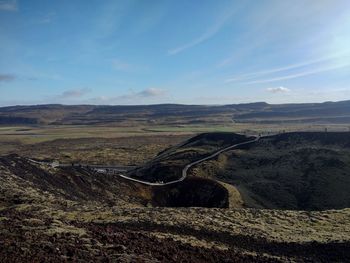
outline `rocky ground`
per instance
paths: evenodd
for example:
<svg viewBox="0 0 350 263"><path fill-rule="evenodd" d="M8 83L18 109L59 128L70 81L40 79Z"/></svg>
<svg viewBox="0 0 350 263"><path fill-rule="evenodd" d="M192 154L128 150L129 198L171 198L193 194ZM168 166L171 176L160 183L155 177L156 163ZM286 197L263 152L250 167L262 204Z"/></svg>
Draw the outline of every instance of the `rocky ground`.
<svg viewBox="0 0 350 263"><path fill-rule="evenodd" d="M204 178L191 177L179 184L165 187L149 187L133 183L115 176L98 174L82 168L54 168L29 162L26 158L14 154L0 157L0 262L350 262L350 209L311 211L247 208L245 201L233 185ZM191 171L192 175L198 174L214 166L220 171L226 167L228 156L224 154L203 167ZM252 149L254 154L261 152L262 145L268 146L272 149L282 149L286 143L285 137L275 141L262 142ZM201 146L204 137L199 140L190 141L187 150L181 153L186 155L186 151ZM204 143L208 149L214 149L218 145L210 145L210 141L206 136ZM332 149L343 149L341 157L347 150L347 145L336 145ZM238 153L244 157L244 149L240 149ZM304 144L305 140L300 138L299 146ZM320 142L313 144L320 147ZM225 139L220 143L226 145Z"/></svg>
<svg viewBox="0 0 350 263"><path fill-rule="evenodd" d="M109 178L98 178L94 175L79 170L72 174L64 170L40 167L29 163L19 156L9 156L0 158L0 262L139 262L308 262L312 261L327 262L344 262L350 259L350 209L311 212L295 211L220 208L182 208L150 207L152 194L141 186ZM57 184L64 179L64 184Z"/></svg>
<svg viewBox="0 0 350 263"><path fill-rule="evenodd" d="M350 207L350 132L292 132L267 136L263 136L256 142L238 147L227 151L211 159L196 165L188 171L188 175L226 183L226 188L230 193L239 192L237 201L242 200L242 207L299 210L319 210L340 209ZM151 181L158 180L166 181L180 178L183 167L187 164L207 156L223 147L244 141L248 141L250 137L229 133L208 133L193 137L185 144L178 147L171 147L161 155L138 169L134 175Z"/></svg>
<svg viewBox="0 0 350 263"><path fill-rule="evenodd" d="M350 258L350 229L349 224L350 210L316 212L312 213L301 212L239 209L216 209L194 208L181 209L159 208L150 208L86 207L82 208L78 206L55 208L46 206L21 204L1 208L0 232L1 230L0 248L1 262L60 262L64 261L87 262L93 261L102 262L286 262L347 262Z"/></svg>

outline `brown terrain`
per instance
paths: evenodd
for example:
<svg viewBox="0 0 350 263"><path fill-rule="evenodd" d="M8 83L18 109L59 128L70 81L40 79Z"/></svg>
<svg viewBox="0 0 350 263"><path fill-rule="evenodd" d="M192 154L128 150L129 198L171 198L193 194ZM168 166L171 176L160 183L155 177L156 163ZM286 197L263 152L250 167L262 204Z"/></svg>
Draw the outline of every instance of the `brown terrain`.
<svg viewBox="0 0 350 263"><path fill-rule="evenodd" d="M281 123L309 123L336 124L349 123L350 117L349 111L350 107L350 101L294 104L270 104L263 102L241 104L219 105L192 105L170 104L123 106L81 105L59 105L59 104L28 106L12 106L0 108L0 124L5 125L21 124L32 125L46 124L53 125L84 125L115 124L125 126L132 124L147 124L151 125L162 124L170 125L183 124L204 124L209 122L214 123L228 123L233 120L238 123L258 123L262 124Z"/></svg>
<svg viewBox="0 0 350 263"><path fill-rule="evenodd" d="M114 178L89 173L79 169L72 171L61 169L40 167L29 163L19 156L8 156L1 158L1 194L0 227L2 236L0 250L2 262L48 261L52 262L71 261L103 261L178 262L223 262L247 262L314 261L346 261L349 257L349 219L350 213L349 209L314 212L273 210L198 208L150 208L153 196L152 189Z"/></svg>
<svg viewBox="0 0 350 263"><path fill-rule="evenodd" d="M137 166L124 175L151 182L168 182L180 178L185 165L208 156L222 148L250 140L269 126L265 122L280 122L281 118L301 122L312 117L315 109L329 108L338 121L346 115L337 110L347 108L347 102L336 103L293 105L269 105L265 103L211 107L199 106L194 108L175 105L149 107L141 119L137 120L139 111L145 110L144 106L132 107L77 106L67 107L56 105L17 108L13 107L1 108L2 122L11 117L27 118L28 111L40 124L0 127L0 262L297 262L350 262L350 166L350 132L325 132L326 128L344 130L347 124L335 125L329 122L318 132L274 132L253 143L229 150L191 168L184 181L164 186L150 186L130 181L115 174L99 173L86 166L51 167L47 164L36 164L27 159L91 165L96 164ZM197 118L208 124L221 115L220 122L233 117L242 128L241 133L223 132L234 126L221 126L218 131L198 134L198 126L192 129L180 125ZM81 125L102 119L99 113L105 116L102 122L115 119L118 114L123 117L118 126ZM165 127L141 126L147 122L165 122ZM81 123L75 126L64 126L60 122ZM279 131L292 126L279 126Z"/></svg>

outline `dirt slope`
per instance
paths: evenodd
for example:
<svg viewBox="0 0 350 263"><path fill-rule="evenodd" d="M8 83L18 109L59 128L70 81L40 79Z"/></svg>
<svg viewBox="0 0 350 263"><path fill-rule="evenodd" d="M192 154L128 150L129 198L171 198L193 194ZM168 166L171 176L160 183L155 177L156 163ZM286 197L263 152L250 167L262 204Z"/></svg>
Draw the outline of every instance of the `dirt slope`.
<svg viewBox="0 0 350 263"><path fill-rule="evenodd" d="M17 155L0 156L0 185L1 201L9 204L16 203L34 202L43 202L47 201L49 204L53 202L61 203L72 202L77 202L86 204L93 203L98 205L141 206L147 205L152 195L149 189L139 185L135 185L111 175L104 175L96 174L81 168L51 168L34 164L30 162L26 159Z"/></svg>

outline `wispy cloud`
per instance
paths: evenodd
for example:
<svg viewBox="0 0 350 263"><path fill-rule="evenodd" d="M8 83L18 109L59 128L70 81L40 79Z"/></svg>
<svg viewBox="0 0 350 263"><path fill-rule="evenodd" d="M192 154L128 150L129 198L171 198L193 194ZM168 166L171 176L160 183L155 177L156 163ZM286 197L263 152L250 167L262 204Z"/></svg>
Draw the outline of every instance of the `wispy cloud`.
<svg viewBox="0 0 350 263"><path fill-rule="evenodd" d="M121 71L129 71L133 69L134 68L133 65L130 64L122 61L118 59L113 59L112 62L112 66L114 70Z"/></svg>
<svg viewBox="0 0 350 263"><path fill-rule="evenodd" d="M208 28L206 30L203 34L196 38L182 45L169 50L168 49L168 54L170 55L174 55L193 47L211 38L217 34L223 27L236 11L236 9L232 8L230 8L228 13L227 11L223 14L220 17L215 23Z"/></svg>
<svg viewBox="0 0 350 263"><path fill-rule="evenodd" d="M149 88L144 90L143 90L135 94L135 95L143 97L152 97L161 96L165 94L167 92L163 89L155 88Z"/></svg>
<svg viewBox="0 0 350 263"><path fill-rule="evenodd" d="M333 55L312 60L308 60L275 68L268 69L249 73L239 74L233 77L226 79L225 82L226 83L234 82L238 84L256 84L273 82L297 78L304 77L330 71L342 69L350 66L350 52L343 52L341 53L333 54ZM270 75L270 77L262 77Z"/></svg>
<svg viewBox="0 0 350 263"><path fill-rule="evenodd" d="M18 5L16 0L2 0L4 1L0 1L0 11L17 11L18 9Z"/></svg>
<svg viewBox="0 0 350 263"><path fill-rule="evenodd" d="M166 90L158 88L148 88L137 92L133 92L133 91L129 94L118 96L119 99L130 99L147 98L158 97L162 96L166 94Z"/></svg>
<svg viewBox="0 0 350 263"><path fill-rule="evenodd" d="M292 64L285 66L280 67L271 69L243 74L227 79L226 82L232 82L241 80L254 78L259 76L286 71L299 68L308 66L322 62L324 62L330 60L330 58L326 58L322 59L319 59L301 62L301 63Z"/></svg>
<svg viewBox="0 0 350 263"><path fill-rule="evenodd" d="M346 54L337 54L335 55L321 58L312 60L309 60L297 63L275 68L259 71L242 74L233 77L226 80L225 82L234 82L242 80L253 79L260 76L268 75L274 73L282 72L297 69L304 68L318 64L327 63L327 62L331 62L339 58L346 56Z"/></svg>
<svg viewBox="0 0 350 263"><path fill-rule="evenodd" d="M63 93L58 96L58 99L75 99L80 98L84 96L90 92L91 92L91 89L87 88L83 88L81 89L77 89L67 90L63 92Z"/></svg>
<svg viewBox="0 0 350 263"><path fill-rule="evenodd" d="M35 23L40 24L48 24L52 22L56 16L56 13L54 12L50 12L46 14L40 18L36 21L35 22Z"/></svg>
<svg viewBox="0 0 350 263"><path fill-rule="evenodd" d="M115 71L124 72L142 72L146 70L148 70L148 68L147 66L139 65L132 64L119 59L112 59L112 67Z"/></svg>
<svg viewBox="0 0 350 263"><path fill-rule="evenodd" d="M57 80L59 79L58 77L54 78L53 76L40 74L41 75L37 75L35 74L31 76L32 75L22 75L8 74L0 73L0 82L9 82L18 80L19 81L28 81L26 80L32 81L37 80L41 78L48 78Z"/></svg>
<svg viewBox="0 0 350 263"><path fill-rule="evenodd" d="M138 104L148 102L154 102L163 97L168 93L165 89L157 88L148 88L137 92L132 91L127 94L122 95L118 96L101 96L89 99L87 103L102 104Z"/></svg>
<svg viewBox="0 0 350 263"><path fill-rule="evenodd" d="M271 87L267 89L268 92L275 93L286 93L290 92L290 89L280 86L282 87Z"/></svg>
<svg viewBox="0 0 350 263"><path fill-rule="evenodd" d="M306 71L299 73L297 73L286 75L281 76L273 78L264 79L260 79L252 81L245 82L241 82L241 84L257 84L274 82L284 80L293 79L308 76L321 73L324 72L331 71L348 67L350 66L350 63L346 63L346 64L335 65L335 66L322 67L312 70Z"/></svg>
<svg viewBox="0 0 350 263"><path fill-rule="evenodd" d="M0 82L7 82L12 81L16 79L16 76L12 74L1 74L0 72Z"/></svg>
<svg viewBox="0 0 350 263"><path fill-rule="evenodd" d="M217 68L225 66L224 71L234 73L223 78L224 83L245 84L269 83L300 78L314 75L313 81L318 82L324 73L338 70L344 72L350 61L349 43L348 31L350 27L349 21L348 3L343 5L335 6L329 1L324 1L317 5L310 6L303 2L293 3L285 1L276 2L272 4L256 5L257 9L252 8L253 12L250 13L248 30L243 30L244 34L239 36L232 46L231 54L226 56L224 60L219 61ZM256 69L241 71L244 69L254 68ZM323 24L316 23L321 20ZM289 10L286 14L283 10ZM280 16L281 12L285 15Z"/></svg>

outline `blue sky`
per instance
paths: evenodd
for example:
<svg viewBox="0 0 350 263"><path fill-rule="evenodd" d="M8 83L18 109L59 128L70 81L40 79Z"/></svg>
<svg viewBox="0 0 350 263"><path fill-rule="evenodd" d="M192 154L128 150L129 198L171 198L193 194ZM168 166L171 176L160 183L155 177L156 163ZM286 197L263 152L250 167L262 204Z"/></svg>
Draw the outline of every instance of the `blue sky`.
<svg viewBox="0 0 350 263"><path fill-rule="evenodd" d="M350 99L350 0L277 0L215 1L197 0L157 1L108 0L70 1L0 0L0 105L57 103L70 104L144 104L167 103L206 104L225 104L264 101L271 103L336 101Z"/></svg>

